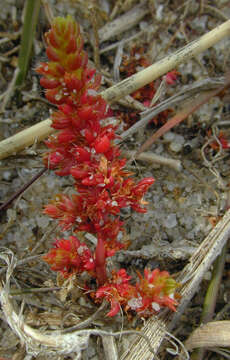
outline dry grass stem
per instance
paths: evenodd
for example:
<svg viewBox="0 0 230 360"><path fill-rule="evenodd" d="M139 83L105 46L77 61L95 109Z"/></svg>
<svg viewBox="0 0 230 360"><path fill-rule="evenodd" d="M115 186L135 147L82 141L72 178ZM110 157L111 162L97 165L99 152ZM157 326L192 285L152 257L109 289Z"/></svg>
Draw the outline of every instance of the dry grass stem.
<svg viewBox="0 0 230 360"><path fill-rule="evenodd" d="M46 17L50 25L51 25L53 20L54 16L52 9L48 1L46 0L42 0L42 4L45 12Z"/></svg>
<svg viewBox="0 0 230 360"><path fill-rule="evenodd" d="M115 340L113 337L102 337L102 342L104 350L105 356L105 360L119 360L117 348Z"/></svg>
<svg viewBox="0 0 230 360"><path fill-rule="evenodd" d="M92 325L93 321L98 318L99 314L105 309L107 305L106 302L103 302L101 305L91 316L77 324L67 328L63 330L61 330L62 335L63 334L71 332L78 330L83 329L87 327Z"/></svg>
<svg viewBox="0 0 230 360"><path fill-rule="evenodd" d="M132 258L151 259L153 259L159 256L165 259L174 260L174 261L183 260L187 260L193 254L196 249L196 245L192 246L191 244L180 244L176 246L175 244L172 245L167 242L163 242L159 247L159 244L155 245L153 245L155 240L153 236L151 247L152 248L148 248L148 252L146 252L146 247L144 246L139 250L129 250L121 251L122 254L128 256Z"/></svg>
<svg viewBox="0 0 230 360"><path fill-rule="evenodd" d="M15 265L15 267L24 265L24 264L38 260L40 261L42 256L42 254L37 255L31 256L30 257L20 260L19 259ZM2 267L0 270L0 274L2 274L7 271L7 267Z"/></svg>
<svg viewBox="0 0 230 360"><path fill-rule="evenodd" d="M216 17L222 21L225 21L229 19L227 15L226 15L222 12L213 6L207 5L204 4L203 7L203 12L206 13L207 13L215 17Z"/></svg>
<svg viewBox="0 0 230 360"><path fill-rule="evenodd" d="M8 103L10 99L13 94L17 77L19 73L19 68L16 68L14 72L13 78L12 79L5 93L3 94L2 95L3 99L2 103L0 107L0 113L3 113L5 110L5 108Z"/></svg>
<svg viewBox="0 0 230 360"><path fill-rule="evenodd" d="M160 155L155 154L150 152L146 152L142 153L137 157L136 158L137 159L145 162L158 164L160 165L169 167L177 171L181 171L182 169L182 165L180 160L177 160L169 158L164 157ZM135 153L137 152L133 151L123 151L122 154L126 157L132 159L130 160L135 159Z"/></svg>
<svg viewBox="0 0 230 360"><path fill-rule="evenodd" d="M194 331L185 343L186 348L189 350L196 348L204 347L208 348L217 347L229 347L230 341L230 321L227 320L220 321L210 322L200 327Z"/></svg>
<svg viewBox="0 0 230 360"><path fill-rule="evenodd" d="M122 41L124 45L127 43L128 43L144 35L144 31L142 30L136 33L136 34L117 42L107 46L99 50L99 53L102 54L117 48Z"/></svg>
<svg viewBox="0 0 230 360"><path fill-rule="evenodd" d="M50 118L45 120L12 136L0 142L0 160L12 155L15 155L18 151L22 150L26 147L32 145L36 140L37 142L42 140L50 134L54 132L54 129L50 128L51 122Z"/></svg>

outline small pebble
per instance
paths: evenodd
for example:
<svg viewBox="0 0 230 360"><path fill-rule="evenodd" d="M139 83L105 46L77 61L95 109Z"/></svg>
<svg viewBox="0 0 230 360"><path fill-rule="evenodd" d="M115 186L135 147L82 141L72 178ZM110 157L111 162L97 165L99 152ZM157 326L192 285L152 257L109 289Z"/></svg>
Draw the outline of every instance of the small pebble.
<svg viewBox="0 0 230 360"><path fill-rule="evenodd" d="M4 171L2 175L3 179L7 181L10 180L11 176L11 171Z"/></svg>
<svg viewBox="0 0 230 360"><path fill-rule="evenodd" d="M177 224L177 220L176 215L175 213L171 213L173 214L169 214L165 219L164 222L164 226L169 229L174 228Z"/></svg>
<svg viewBox="0 0 230 360"><path fill-rule="evenodd" d="M163 137L165 141L170 142L172 142L173 141L175 137L175 133L174 133L170 131L169 131L165 133Z"/></svg>

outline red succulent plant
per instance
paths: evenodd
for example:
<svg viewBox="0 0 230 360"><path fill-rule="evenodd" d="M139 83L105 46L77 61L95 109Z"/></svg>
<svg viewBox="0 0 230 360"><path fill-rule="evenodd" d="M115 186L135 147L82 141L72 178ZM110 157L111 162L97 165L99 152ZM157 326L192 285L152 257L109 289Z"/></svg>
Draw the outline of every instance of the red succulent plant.
<svg viewBox="0 0 230 360"><path fill-rule="evenodd" d="M58 110L52 113L52 127L58 131L45 142L49 150L44 157L44 162L47 168L55 170L57 175L64 176L72 176L76 192L71 195L58 194L52 202L46 206L44 212L52 218L58 220L60 226L63 231L72 229L76 233L82 231L88 232L96 236L97 240L96 248L92 250L75 236L57 240L53 248L44 256L44 260L50 265L52 270L60 272L66 277L86 271L97 280L98 288L95 293L95 300L100 302L104 298L111 303L111 309L107 316L114 316L122 305L126 311L130 309L143 313L150 312L151 304L155 302L162 306L167 306L174 310L177 303L173 298L176 286L176 282L170 278L167 272L160 273L158 269L151 273L145 269L145 278L140 277L139 283L132 285L125 269L112 272L112 276L108 276L106 266L106 260L109 256L113 256L118 250L127 248L128 243L121 240L124 232L123 222L120 218L120 213L122 208L130 207L137 212L143 213L147 211L145 207L146 203L142 198L155 179L149 177L136 182L131 173L124 169L127 160L120 158L120 148L113 142L117 138L116 131L116 125L111 117L112 113L107 103L97 92L100 85L100 77L96 74L94 69L89 69L87 55L83 49L83 41L79 27L71 17L55 18L51 28L45 36L47 47L46 52L50 62L40 64L36 71L43 75L40 81L42 86L46 88L45 96L51 102L57 105ZM134 308L131 304L138 301L142 299L139 307ZM155 291L149 291L154 286Z"/></svg>

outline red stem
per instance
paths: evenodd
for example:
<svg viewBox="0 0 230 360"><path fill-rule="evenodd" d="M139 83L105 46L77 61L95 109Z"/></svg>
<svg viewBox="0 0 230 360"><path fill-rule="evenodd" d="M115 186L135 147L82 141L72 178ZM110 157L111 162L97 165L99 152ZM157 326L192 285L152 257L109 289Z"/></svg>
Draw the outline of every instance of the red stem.
<svg viewBox="0 0 230 360"><path fill-rule="evenodd" d="M98 285L102 285L107 281L106 266L106 253L103 240L102 240L100 236L99 235L95 252L95 268L97 277Z"/></svg>

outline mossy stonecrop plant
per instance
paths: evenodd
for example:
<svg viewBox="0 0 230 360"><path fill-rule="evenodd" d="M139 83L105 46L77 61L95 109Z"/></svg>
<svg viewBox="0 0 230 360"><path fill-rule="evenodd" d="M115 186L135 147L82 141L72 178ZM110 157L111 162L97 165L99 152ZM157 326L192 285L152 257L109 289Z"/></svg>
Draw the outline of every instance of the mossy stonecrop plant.
<svg viewBox="0 0 230 360"><path fill-rule="evenodd" d="M72 229L74 233L85 231L97 237L97 244L94 251L75 236L70 236L66 239L57 239L52 249L44 256L44 260L50 265L52 270L59 272L66 278L75 274L80 278L83 272L87 272L97 282L97 289L91 289L91 294L95 301L99 303L106 299L112 306L107 316L115 316L122 306L125 311L134 311L142 316L149 316L158 312L161 307L167 307L175 311L177 303L175 290L178 285L166 271L144 269L144 276L138 273L139 279L135 285L124 269L114 270L109 275L106 268L107 258L113 256L118 250L126 248L128 244L121 241L124 230L124 225L120 218L120 212L122 208L130 207L137 212L145 213L143 196L155 179L151 177L145 178L136 183L131 173L125 170L126 159L120 157L119 147L114 144L116 127L113 123L111 116L112 112L106 102L97 92L101 80L94 70L89 68L87 55L83 49L83 41L79 27L69 15L65 18L55 18L51 28L45 35L47 46L46 52L50 62L40 64L37 70L42 76L40 81L42 86L46 88L46 98L51 102L57 105L58 110L52 113L52 127L59 131L45 142L49 150L44 157L46 167L54 170L58 176L72 176L75 182L74 186L76 191L71 197L63 194L58 194L53 202L45 207L44 212L52 218L58 219L60 226L63 231ZM90 286L86 284L86 291Z"/></svg>

